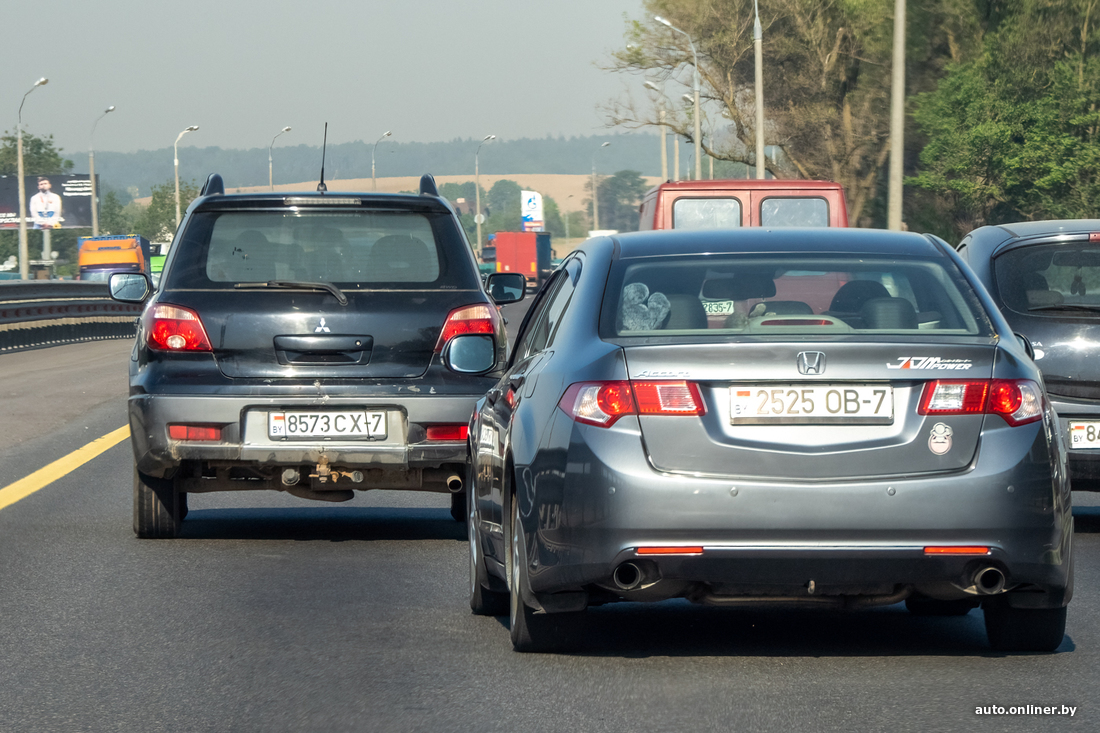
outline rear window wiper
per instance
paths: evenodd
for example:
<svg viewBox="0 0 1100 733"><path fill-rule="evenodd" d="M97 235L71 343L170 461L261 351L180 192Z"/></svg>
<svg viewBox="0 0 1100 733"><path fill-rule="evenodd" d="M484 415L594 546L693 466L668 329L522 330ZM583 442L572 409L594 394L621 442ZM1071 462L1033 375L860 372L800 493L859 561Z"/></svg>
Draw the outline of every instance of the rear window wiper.
<svg viewBox="0 0 1100 733"><path fill-rule="evenodd" d="M1100 312L1100 305L1063 304L1049 304L1030 307L1028 311L1045 311L1078 310L1092 312Z"/></svg>
<svg viewBox="0 0 1100 733"><path fill-rule="evenodd" d="M238 289L257 288L278 288L323 290L331 293L342 307L348 304L347 296L332 283L320 281L299 281L273 280L266 282L237 283L234 287Z"/></svg>

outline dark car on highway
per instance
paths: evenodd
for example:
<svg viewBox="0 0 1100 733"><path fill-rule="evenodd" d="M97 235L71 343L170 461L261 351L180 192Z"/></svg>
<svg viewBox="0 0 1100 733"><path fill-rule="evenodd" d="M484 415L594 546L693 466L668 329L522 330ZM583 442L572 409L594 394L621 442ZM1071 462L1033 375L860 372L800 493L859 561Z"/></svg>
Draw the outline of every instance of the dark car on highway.
<svg viewBox="0 0 1100 733"><path fill-rule="evenodd" d="M1100 491L1100 220L1055 220L1004 224L977 228L960 242L959 252L985 285L1012 328L1030 339L1050 397L1068 442L1070 475L1073 490Z"/></svg>
<svg viewBox="0 0 1100 733"><path fill-rule="evenodd" d="M962 615L981 605L991 646L1005 650L1053 650L1061 644L1073 586L1071 493L1066 477L1064 447L1037 368L976 278L949 245L932 235L847 229L746 230L643 233L591 239L568 257L538 294L521 326L506 371L479 406L470 427L471 475L469 481L470 604L475 614L510 614L512 643L518 651L544 650L575 641L586 607L621 601L658 601L675 598L731 608L775 604L854 610L903 602L916 614Z"/></svg>
<svg viewBox="0 0 1100 733"><path fill-rule="evenodd" d="M110 281L112 296L127 302L146 302L130 365L129 420L134 457L134 528L139 537L175 537L187 512L188 493L269 489L321 501L348 501L356 491L381 488L452 492L452 515L465 520L466 429L476 401L494 384L507 355L504 327L496 305L524 298L523 275L492 275L483 287L472 252L455 213L426 175L419 195L326 193L226 195L220 177L214 175L189 208L172 245L156 292L143 274L115 274Z"/></svg>

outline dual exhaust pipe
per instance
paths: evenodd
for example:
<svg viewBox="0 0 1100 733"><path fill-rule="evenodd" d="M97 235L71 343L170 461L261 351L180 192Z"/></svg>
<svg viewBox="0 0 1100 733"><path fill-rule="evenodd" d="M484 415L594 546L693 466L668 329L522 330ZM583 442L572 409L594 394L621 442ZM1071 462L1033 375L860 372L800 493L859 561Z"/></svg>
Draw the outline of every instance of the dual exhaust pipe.
<svg viewBox="0 0 1100 733"><path fill-rule="evenodd" d="M999 568L992 566L985 566L978 569L973 576L973 586L979 595L992 595L1000 593L1004 590L1006 582L1006 577L1003 572Z"/></svg>

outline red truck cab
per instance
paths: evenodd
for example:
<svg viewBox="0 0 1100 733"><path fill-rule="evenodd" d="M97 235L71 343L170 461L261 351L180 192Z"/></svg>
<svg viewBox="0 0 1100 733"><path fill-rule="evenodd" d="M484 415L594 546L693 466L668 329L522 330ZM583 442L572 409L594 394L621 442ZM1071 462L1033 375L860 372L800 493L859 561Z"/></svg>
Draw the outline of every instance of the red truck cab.
<svg viewBox="0 0 1100 733"><path fill-rule="evenodd" d="M647 192L640 207L640 230L667 229L709 229L751 226L780 227L848 227L848 220L844 192L839 183L813 180L735 179L665 182Z"/></svg>

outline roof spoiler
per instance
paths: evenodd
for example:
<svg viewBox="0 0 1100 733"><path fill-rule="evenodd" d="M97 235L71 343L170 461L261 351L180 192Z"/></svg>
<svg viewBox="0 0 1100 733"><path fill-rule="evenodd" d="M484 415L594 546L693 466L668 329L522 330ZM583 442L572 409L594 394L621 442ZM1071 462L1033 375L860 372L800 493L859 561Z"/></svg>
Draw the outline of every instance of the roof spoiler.
<svg viewBox="0 0 1100 733"><path fill-rule="evenodd" d="M440 195L434 177L430 174L424 174L420 180L420 195L429 195L439 197Z"/></svg>
<svg viewBox="0 0 1100 733"><path fill-rule="evenodd" d="M208 177L200 192L199 196L218 195L222 195L225 193L223 180L219 173L211 173Z"/></svg>

